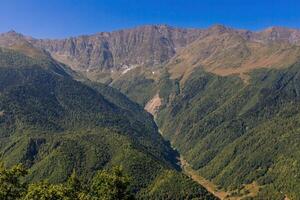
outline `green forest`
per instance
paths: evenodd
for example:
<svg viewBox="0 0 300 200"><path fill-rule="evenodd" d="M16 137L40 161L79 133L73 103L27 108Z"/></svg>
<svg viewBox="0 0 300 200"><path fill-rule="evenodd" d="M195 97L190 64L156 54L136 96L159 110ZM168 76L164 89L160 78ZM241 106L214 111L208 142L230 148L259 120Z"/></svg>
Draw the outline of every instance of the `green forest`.
<svg viewBox="0 0 300 200"><path fill-rule="evenodd" d="M153 184L149 189L136 196L134 191L131 186L132 182L132 178L125 174L121 167L117 166L109 170L100 170L90 179L84 181L78 177L74 170L64 183L51 183L47 180L43 180L33 183L24 182L24 178L29 172L21 163L10 168L5 168L1 163L0 172L0 198L4 200L86 200L120 200L149 199L197 199L210 200L215 198L206 192L200 189L196 183L189 181L177 172L168 171L160 177L158 183ZM182 184L184 188L179 185Z"/></svg>
<svg viewBox="0 0 300 200"><path fill-rule="evenodd" d="M295 30L271 29L281 39L267 40L268 31L261 33L245 32L220 26L194 32L162 26L149 27L92 36L82 36L64 40L38 40L13 32L0 35L0 72L0 200L46 199L53 200L90 199L193 200L210 200L214 199L235 200L297 200L300 196L300 47L289 38L297 36ZM136 49L148 47L146 53L141 50L128 61L128 49ZM98 65L100 60L109 65L100 69ZM163 60L154 60L160 51ZM165 57L166 49L172 54Z"/></svg>
<svg viewBox="0 0 300 200"><path fill-rule="evenodd" d="M93 178L86 183L82 182L77 176L75 170L65 183L56 184L52 184L45 180L35 183L29 184L22 179L28 174L28 170L25 169L23 165L19 164L7 169L2 164L0 168L0 198L4 200L49 200L47 199L56 200L99 200L107 200L122 199L126 200L135 199L135 198L132 192L129 188L130 182L130 178L125 175L120 167L116 167L109 171L105 170L97 172Z"/></svg>
<svg viewBox="0 0 300 200"><path fill-rule="evenodd" d="M268 198L281 200L286 194L295 199L300 195L300 179L294 174L300 174L299 165L300 152L298 147L299 141L299 121L299 93L300 89L299 80L299 70L300 64L296 64L284 70L256 70L251 73L251 80L249 84L245 84L239 77L220 77L200 70L196 71L182 87L179 95L175 99L164 106L158 115L159 126L165 135L193 166L201 174L218 185L230 191L235 190L242 190L246 184L257 183L260 188L259 195L255 198L260 199Z"/></svg>
<svg viewBox="0 0 300 200"><path fill-rule="evenodd" d="M177 158L178 153L172 149L169 143L162 138L152 116L139 105L133 102L117 90L102 84L75 80L62 65L46 57L37 58L33 59L15 51L0 48L0 155L3 163L0 174L1 178L1 198L8 199L152 199L217 199L202 187L185 175L181 173ZM122 166L122 171L115 167Z"/></svg>
<svg viewBox="0 0 300 200"><path fill-rule="evenodd" d="M153 82L144 87L142 93L158 94L163 101L156 115L156 121L162 133L182 155L186 158L193 168L206 178L225 190L237 195L244 193L247 185L256 184L259 189L258 196L253 199L262 199L266 198L282 200L286 194L293 199L300 196L299 164L300 160L299 141L299 94L300 89L299 74L300 64L296 63L285 69L257 69L249 73L249 83L245 83L239 76L220 76L207 72L200 68L196 68L187 80L183 83L178 79L171 79L167 72L161 68L161 76L156 80L147 77L146 73L136 74L137 78L133 79L125 78L116 82L114 86L142 105L151 100L152 96L143 95L144 99L135 98L142 92L134 85L139 85L141 79L145 82Z"/></svg>

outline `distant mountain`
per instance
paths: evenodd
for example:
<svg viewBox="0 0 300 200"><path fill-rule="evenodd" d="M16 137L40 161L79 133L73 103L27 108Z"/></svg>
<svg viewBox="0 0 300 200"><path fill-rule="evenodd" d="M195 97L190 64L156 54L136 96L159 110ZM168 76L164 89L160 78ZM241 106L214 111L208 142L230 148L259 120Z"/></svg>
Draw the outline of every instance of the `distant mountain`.
<svg viewBox="0 0 300 200"><path fill-rule="evenodd" d="M189 199L195 198L204 199L216 199L206 190L178 171L176 154L158 132L157 128L151 116L138 105L132 102L125 96L121 94L116 90L104 85L80 82L73 79L72 75L65 71L64 66L53 60L51 56L23 41L23 35L19 40L4 44L10 49L0 48L0 151L1 161L10 166L17 163L24 163L31 171L25 180L32 182L45 179L51 182L63 182L75 169L80 177L87 180L98 170L118 165L122 165L124 169L132 178L132 184L131 188L138 198L144 198L146 194L148 199L163 198L166 194L171 198L182 198L189 194ZM160 176L165 177L166 181L165 187L176 184L175 180L181 180L183 185L177 185L177 190L169 194L162 188L155 188ZM25 44L26 48L14 48L20 41ZM144 192L151 188L153 195ZM19 37L17 33L7 33L15 37ZM31 52L39 52L39 54L31 54Z"/></svg>
<svg viewBox="0 0 300 200"><path fill-rule="evenodd" d="M29 57L37 57L42 58L49 57L46 52L42 49L36 48L29 42L30 37L26 37L23 35L12 30L13 31L8 31L10 32L0 34L0 46L18 51L28 56Z"/></svg>
<svg viewBox="0 0 300 200"><path fill-rule="evenodd" d="M293 44L300 45L300 30L298 29L292 29L281 27L271 27L259 32L254 32L246 34L251 40L255 40L259 41L268 42L280 41L287 42L291 44Z"/></svg>
<svg viewBox="0 0 300 200"><path fill-rule="evenodd" d="M184 47L198 37L201 32L200 30L192 29L183 29L175 28L163 25L158 25L156 26L143 26L137 28L105 33L100 33L89 36L82 36L59 40L39 40L31 39L30 42L35 45L50 52L53 57L60 61L69 65L74 69L82 71L89 72L97 70L110 72L114 70L124 70L138 66L155 66L160 65L168 61L175 54L177 50Z"/></svg>
<svg viewBox="0 0 300 200"><path fill-rule="evenodd" d="M171 81L180 80L181 86L187 80L194 71L200 68L217 75L222 76L239 76L246 84L250 78L249 73L254 70L266 68L277 69L282 69L288 67L297 62L300 58L299 36L300 30L284 28L274 27L258 32L254 32L245 30L238 30L220 25L216 25L206 29L199 30L199 37L184 47L177 50L176 54L165 63L160 66L144 67L135 68L125 72L118 76L112 76L111 85L119 89L126 94L133 100L145 105L152 99L160 89L159 85L164 84L160 77L169 76ZM97 81L107 81L102 77L110 76L106 73L92 78Z"/></svg>
<svg viewBox="0 0 300 200"><path fill-rule="evenodd" d="M115 80L112 85L146 108L154 114L159 127L162 132L188 161L202 175L228 191L233 196L244 196L249 193L253 199L296 199L300 196L299 185L299 149L298 145L299 114L298 110L299 104L299 67L300 55L298 39L298 30L279 28L272 28L259 32L253 32L233 29L218 25L202 31L198 38L178 51L167 63L159 67L142 67L130 70Z"/></svg>
<svg viewBox="0 0 300 200"><path fill-rule="evenodd" d="M257 32L243 30L217 25L204 29L183 29L160 25L140 27L108 33L101 33L58 40L40 40L10 32L0 35L0 46L24 53L12 56L2 56L7 64L21 60L25 63L31 62L36 55L43 59L34 60L35 65L60 77L69 77L70 83L54 84L60 90L47 88L49 99L53 98L51 110L31 108L38 117L22 110L25 105L21 97L11 105L14 99L7 99L2 105L1 117L6 117L4 105L9 105L22 117L24 112L30 117L17 121L17 125L31 128L31 121L41 122L33 125L43 130L66 133L69 140L69 134L76 129L76 136L83 137L87 126L98 127L90 132L97 134L98 129L112 131L114 136L101 136L106 145L99 142L93 148L104 147L109 154L101 157L107 158L102 166L125 162L129 172L137 181L136 188L141 189L139 194L147 199L151 193L154 199L169 196L166 188L176 188L177 176L162 174L160 169L173 170L176 166L173 152L160 136L151 117L144 112L140 106L152 113L162 133L191 165L192 168L230 194L230 198L271 199L296 199L300 198L299 145L299 88L300 30L280 27L273 27ZM16 142L27 141L14 136L2 141L4 158L11 162L16 162L10 158L24 159L13 155L21 155L22 150L9 154ZM11 84L15 84L14 80L21 80L22 84L27 82L25 78L8 78L20 76L24 73L9 73L3 76L3 88ZM13 133L18 130L9 114L3 130L9 130ZM94 170L93 159L86 155L82 166L91 166ZM147 168L147 177L134 177L138 174ZM42 85L46 82L33 77L37 81L28 85ZM94 151L79 142L83 150ZM68 151L60 154L53 150L61 159ZM45 111L50 118L40 117ZM102 102L100 108L92 102ZM55 149L57 143L51 143L51 148ZM23 44L20 49L18 43L20 39ZM83 82L75 82L74 76ZM30 102L35 102L36 98L30 98ZM131 169L140 170L135 174ZM112 88L98 82L109 84ZM42 78L49 84L48 78ZM36 102L35 106L44 105ZM90 140L98 141L99 137ZM28 91L36 91L33 87ZM7 49L1 51L7 54ZM43 166L49 172L53 171ZM126 94L129 99L119 92ZM76 152L75 158L80 157ZM160 186L166 186L160 190Z"/></svg>
<svg viewBox="0 0 300 200"><path fill-rule="evenodd" d="M287 29L271 28L259 33L251 32L246 32L220 26L215 26L206 30L204 34L192 43L188 45L174 56L168 64L169 71L173 78L182 78L182 81L186 80L195 68L201 67L205 69L206 71L223 76L234 75L238 75L247 82L247 73L255 69L264 68L283 68L295 63L300 59L300 46L297 45L298 40L300 31Z"/></svg>
<svg viewBox="0 0 300 200"><path fill-rule="evenodd" d="M149 25L135 28L122 30L113 32L104 32L91 35L86 35L57 40L47 39L35 39L31 37L26 37L13 31L8 32L0 35L0 46L4 46L25 51L27 46L33 45L41 50L37 52L27 52L27 55L42 54L46 52L50 54L57 60L69 66L74 70L79 71L91 79L102 82L110 82L122 76L129 71L137 67L155 67L164 65L171 61L170 65L180 65L174 68L176 72L183 71L176 68L184 68L179 64L192 66L201 64L210 65L208 69L220 73L236 73L230 68L236 68L242 61L246 59L245 68L250 69L263 66L263 65L272 66L278 62L283 62L287 59L292 62L298 55L290 46L300 45L300 31L296 29L291 29L280 27L271 27L259 32L243 30L238 30L220 25L216 25L206 29L192 29L176 28L165 25ZM271 62L262 56L268 56L269 59L273 60L269 54L277 58ZM223 55L223 49L229 47L233 52L226 50L227 55ZM216 69L221 65L230 69ZM282 50L288 55L281 54ZM255 55L251 56L254 52L260 56ZM189 50L194 55L189 55Z"/></svg>

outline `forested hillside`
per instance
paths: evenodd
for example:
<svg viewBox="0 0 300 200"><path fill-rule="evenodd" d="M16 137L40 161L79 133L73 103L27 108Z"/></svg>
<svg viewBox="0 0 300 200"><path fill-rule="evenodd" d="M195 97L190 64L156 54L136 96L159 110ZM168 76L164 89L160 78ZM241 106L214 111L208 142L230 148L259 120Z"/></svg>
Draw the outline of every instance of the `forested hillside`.
<svg viewBox="0 0 300 200"><path fill-rule="evenodd" d="M21 162L30 170L24 181L31 183L44 180L54 183L65 182L74 170L83 181L88 181L98 170L111 168L117 165L121 165L126 173L132 178L130 190L141 199L145 194L149 198L163 198L167 191L162 187L154 188L152 197L142 191L157 184L159 176L165 176L164 174L173 173L172 177L166 176L169 184L175 184L178 179L184 183L177 186L176 192L169 195L176 195L176 198L184 198L186 192L200 199L215 199L207 191L176 170L178 167L176 157L177 153L163 139L158 132L152 117L136 104L132 102L126 97L115 90L103 85L84 84L73 79L61 66L45 57L28 57L22 53L15 52L14 50L0 49L0 114L0 147L1 159L7 167ZM184 184L192 184L188 189Z"/></svg>
<svg viewBox="0 0 300 200"><path fill-rule="evenodd" d="M130 189L139 199L214 199L209 193L182 173L177 159L181 155L192 172L211 181L217 189L230 196L226 198L267 199L277 200L288 199L299 199L300 195L300 150L299 145L300 111L300 84L299 80L300 60L300 30L275 27L256 32L217 25L204 29L183 29L160 25L152 25L106 33L56 40L31 38L15 32L0 34L0 45L7 49L0 49L0 157L8 167L20 162L30 169L25 179L29 183L46 179L53 183L65 182L74 169L86 181L91 179L98 170L110 169L114 166L122 165L126 174L132 178Z"/></svg>
<svg viewBox="0 0 300 200"><path fill-rule="evenodd" d="M170 140L173 145L200 175L210 180L233 196L243 196L250 192L249 188L253 187L256 192L256 199L282 199L286 197L292 199L297 199L300 195L299 146L299 114L298 110L299 104L299 45L296 39L299 31L275 27L256 33L233 29L221 26L216 26L206 30L193 42L176 53L166 65L152 68L136 68L125 74L111 84L153 114L164 137Z"/></svg>
<svg viewBox="0 0 300 200"><path fill-rule="evenodd" d="M257 199L282 199L286 195L294 200L300 196L299 145L299 131L300 125L299 116L299 93L300 89L299 80L299 74L300 64L297 63L284 70L271 70L263 69L250 72L251 79L247 85L237 76L222 77L197 69L188 79L174 99L160 109L158 117L159 126L165 137L169 138L176 147L200 174L211 180L220 186L231 191L235 190L242 191L245 185L255 183L260 189Z"/></svg>

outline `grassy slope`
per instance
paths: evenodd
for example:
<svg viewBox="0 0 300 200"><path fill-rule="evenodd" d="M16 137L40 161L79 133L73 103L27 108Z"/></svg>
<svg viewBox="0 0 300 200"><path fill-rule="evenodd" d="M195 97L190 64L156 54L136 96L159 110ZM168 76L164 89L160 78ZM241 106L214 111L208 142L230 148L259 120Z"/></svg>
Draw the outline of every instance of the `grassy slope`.
<svg viewBox="0 0 300 200"><path fill-rule="evenodd" d="M132 189L136 191L142 189L146 190L147 186L156 184L158 176L164 176L165 170L171 170L176 168L175 159L176 154L158 133L157 128L151 117L138 106L116 91L105 86L94 85L90 87L74 80L59 67L47 60L33 59L12 51L1 49L0 54L0 86L0 151L1 159L8 165L21 162L27 165L31 172L27 178L28 181L35 181L43 179L47 179L52 182L60 182L65 180L74 168L84 178L90 178L97 170L115 165L122 165L126 171L133 179ZM196 185L187 177L180 175L179 179L188 184L192 184L195 192L193 194L202 199L202 194L207 194L206 190ZM178 184L178 190L183 192L187 189ZM176 183L171 178L170 182Z"/></svg>
<svg viewBox="0 0 300 200"><path fill-rule="evenodd" d="M281 199L286 194L290 197L296 199L300 197L300 189L299 142L300 115L298 111L300 106L299 97L300 86L298 73L300 65L296 64L287 69L281 70L258 70L251 73L252 80L247 86L236 76L220 77L200 70L194 72L181 89L181 93L166 107L160 111L158 122L164 134L169 138L195 169L198 169L201 174L223 187L230 189L242 188L244 184L248 184L257 181L262 187L260 193L264 198Z"/></svg>

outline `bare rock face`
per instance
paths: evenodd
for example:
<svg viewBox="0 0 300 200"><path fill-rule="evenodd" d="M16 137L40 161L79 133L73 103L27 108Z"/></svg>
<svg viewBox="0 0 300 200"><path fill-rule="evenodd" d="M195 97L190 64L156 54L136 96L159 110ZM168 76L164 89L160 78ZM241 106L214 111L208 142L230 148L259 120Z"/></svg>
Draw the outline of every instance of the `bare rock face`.
<svg viewBox="0 0 300 200"><path fill-rule="evenodd" d="M36 39L24 36L13 31L8 32L0 35L0 46L2 46L20 50L30 56L34 56L44 54L49 54L58 61L68 65L73 69L82 72L92 79L96 80L113 78L118 77L129 70L141 66L147 68L163 65L169 68L173 77L181 77L185 74L190 74L195 67L202 66L209 71L224 75L233 74L240 74L242 75L250 70L261 67L280 67L291 63L299 59L300 35L300 30L277 27L271 27L259 32L255 32L246 30L240 30L218 25L213 26L207 29L190 29L176 28L164 25L150 25L112 32L104 32L91 35L86 35L57 40L47 39Z"/></svg>
<svg viewBox="0 0 300 200"><path fill-rule="evenodd" d="M295 29L291 29L280 27L271 27L267 29L266 29L263 31L258 33L256 37L264 41L284 41L289 43L292 44L300 45L300 31Z"/></svg>
<svg viewBox="0 0 300 200"><path fill-rule="evenodd" d="M230 33L233 37L239 35L247 41L264 43L281 42L285 42L296 45L300 45L300 30L277 27L272 27L259 32L255 32L244 30L237 30L220 25L216 25L206 29L184 29L176 28L164 25L149 25L138 27L133 29L129 29L112 32L104 32L89 36L81 36L58 40L43 40L29 39L32 44L49 52L53 57L77 70L84 71L96 70L105 71L117 70L121 68L127 68L133 66L142 66L147 67L160 65L168 62L176 54L182 49L186 47L193 42L210 35L224 35L224 33Z"/></svg>
<svg viewBox="0 0 300 200"><path fill-rule="evenodd" d="M105 70L115 68L117 69L134 65L151 66L159 65L169 60L173 56L174 56L177 50L185 46L198 38L202 31L194 29L180 29L162 25L156 26L144 26L133 29L124 30L108 33L100 33L89 36L82 36L59 40L31 40L31 43L50 52L52 56L60 61L70 65L73 69L82 70L91 70L96 69Z"/></svg>

